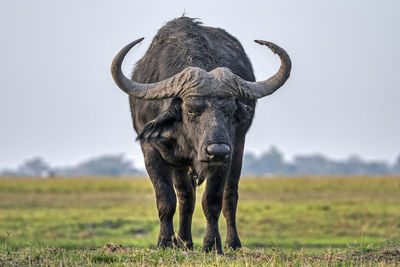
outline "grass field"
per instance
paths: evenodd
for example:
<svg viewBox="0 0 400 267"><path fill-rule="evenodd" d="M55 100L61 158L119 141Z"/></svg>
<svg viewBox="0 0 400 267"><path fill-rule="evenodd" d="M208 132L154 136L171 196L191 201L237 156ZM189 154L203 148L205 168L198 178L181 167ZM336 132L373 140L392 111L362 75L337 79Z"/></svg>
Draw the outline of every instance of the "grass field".
<svg viewBox="0 0 400 267"><path fill-rule="evenodd" d="M240 197L237 216L239 234L245 248L237 252L225 250L225 256L217 256L212 253L207 254L200 252L202 236L205 230L205 219L198 201L193 222L194 252L182 251L173 249L161 250L155 249L159 225L153 189L148 179L75 178L65 179L0 179L0 265L54 265L60 263L67 265L98 264L108 264L169 265L178 263L184 265L321 265L339 265L400 264L400 177L346 177L342 178L243 178L240 183ZM220 226L223 241L225 236L225 222L221 215ZM199 197L204 186L197 189ZM111 243L119 245L105 245Z"/></svg>

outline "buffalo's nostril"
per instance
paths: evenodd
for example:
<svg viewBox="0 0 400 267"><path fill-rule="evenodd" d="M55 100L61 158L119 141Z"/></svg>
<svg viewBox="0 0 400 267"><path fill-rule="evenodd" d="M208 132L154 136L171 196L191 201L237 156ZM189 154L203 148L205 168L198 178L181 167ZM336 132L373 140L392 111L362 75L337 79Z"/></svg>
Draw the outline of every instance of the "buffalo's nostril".
<svg viewBox="0 0 400 267"><path fill-rule="evenodd" d="M206 150L209 155L216 157L214 158L225 158L228 156L229 156L231 150L229 146L225 144L211 144L206 147Z"/></svg>

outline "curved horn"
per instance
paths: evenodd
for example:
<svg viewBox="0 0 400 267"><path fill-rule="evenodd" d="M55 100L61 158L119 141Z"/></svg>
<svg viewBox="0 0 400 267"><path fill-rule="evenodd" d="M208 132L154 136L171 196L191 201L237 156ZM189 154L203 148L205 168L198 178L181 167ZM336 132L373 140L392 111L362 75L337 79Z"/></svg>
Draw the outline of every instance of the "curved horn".
<svg viewBox="0 0 400 267"><path fill-rule="evenodd" d="M255 82L241 81L242 85L244 85L244 88L239 89L239 93L242 97L250 99L258 99L273 93L283 85L290 76L291 66L291 61L289 56L284 49L275 44L271 42L259 40L254 41L259 44L268 46L275 54L278 54L281 60L281 65L278 72L268 79L264 81Z"/></svg>
<svg viewBox="0 0 400 267"><path fill-rule="evenodd" d="M159 99L171 97L176 94L172 86L168 86L173 80L174 77L164 80L160 82L147 84L137 83L133 81L128 78L122 73L121 66L124 59L126 55L132 47L141 42L145 38L140 38L130 43L120 50L120 51L115 57L113 61L111 66L111 70L112 76L115 82L123 91L129 95L137 98L146 99Z"/></svg>

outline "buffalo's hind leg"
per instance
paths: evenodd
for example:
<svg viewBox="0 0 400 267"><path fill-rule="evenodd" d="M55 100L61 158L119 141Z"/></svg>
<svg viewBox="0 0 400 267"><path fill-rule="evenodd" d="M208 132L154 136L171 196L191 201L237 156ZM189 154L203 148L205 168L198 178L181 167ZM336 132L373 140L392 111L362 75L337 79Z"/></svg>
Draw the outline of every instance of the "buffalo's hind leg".
<svg viewBox="0 0 400 267"><path fill-rule="evenodd" d="M146 167L155 191L157 208L160 221L160 229L157 246L160 247L172 247L176 245L176 239L174 235L173 224L173 218L176 208L176 197L171 176L171 170L167 164L156 150L154 150L152 146L148 144L142 144L142 150L144 155Z"/></svg>
<svg viewBox="0 0 400 267"><path fill-rule="evenodd" d="M226 220L227 228L227 234L225 244L225 246L230 248L237 249L242 247L237 231L236 224L236 213L238 198L238 185L240 177L242 163L242 159L243 149L244 142L242 142L234 152L232 156L232 162L228 177L225 185L223 197L223 214Z"/></svg>
<svg viewBox="0 0 400 267"><path fill-rule="evenodd" d="M188 175L188 168L183 168L179 169L174 169L172 175L174 184L177 194L179 202L179 230L177 240L178 246L184 249L193 249L193 246L191 230L192 218L195 206L196 192L195 193L196 188L195 181L191 175Z"/></svg>

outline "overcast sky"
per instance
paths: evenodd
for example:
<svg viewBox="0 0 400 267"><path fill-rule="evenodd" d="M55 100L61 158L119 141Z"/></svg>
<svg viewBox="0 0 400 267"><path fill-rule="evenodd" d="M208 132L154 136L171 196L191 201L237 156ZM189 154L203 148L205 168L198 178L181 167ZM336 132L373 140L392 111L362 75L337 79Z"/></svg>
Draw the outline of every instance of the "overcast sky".
<svg viewBox="0 0 400 267"><path fill-rule="evenodd" d="M0 2L0 168L16 166L28 157L40 155L53 165L73 164L92 156L114 153L124 153L139 166L143 166L140 147L134 140L136 135L132 129L127 97L113 82L109 71L112 58L127 43L140 37L146 38L141 46L130 53L125 62L124 71L128 74L135 62L143 56L157 30L168 21L179 16L185 11L188 16L200 18L205 25L223 28L240 40L253 64L257 79L262 80L273 74L279 67L279 59L265 48L253 43L254 39L270 40L285 48L290 55L293 63L292 74L287 83L273 95L259 101L253 125L247 136L246 150L260 153L275 144L290 160L293 155L319 152L337 159L357 154L366 159L380 159L392 162L400 153L400 0L373 1L231 1L118 1L104 1L5 0Z"/></svg>

